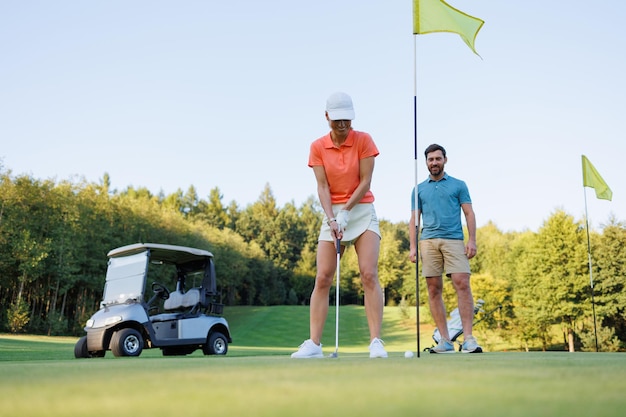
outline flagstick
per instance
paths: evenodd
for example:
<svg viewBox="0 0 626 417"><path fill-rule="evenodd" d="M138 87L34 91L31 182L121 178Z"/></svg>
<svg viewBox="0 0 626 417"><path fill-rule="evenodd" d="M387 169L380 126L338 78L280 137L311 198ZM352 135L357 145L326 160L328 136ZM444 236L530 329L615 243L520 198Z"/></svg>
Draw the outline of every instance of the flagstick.
<svg viewBox="0 0 626 417"><path fill-rule="evenodd" d="M592 260L590 244L589 224L588 219L587 201L586 194L586 190L583 185L584 192L585 204L585 217L587 238L588 256L589 273L590 279L590 284L592 303L595 342L596 352L598 352L598 343L597 334L596 317L595 307L594 292L594 287L592 273Z"/></svg>
<svg viewBox="0 0 626 417"><path fill-rule="evenodd" d="M417 157L418 153L417 148L417 40L417 36L414 34L414 155L415 165L414 191L415 189L414 198L415 219L416 259L415 263L416 269L416 318L417 340L417 356L419 359L421 350L420 343L420 316L419 283L419 218L417 217L418 197L418 166Z"/></svg>

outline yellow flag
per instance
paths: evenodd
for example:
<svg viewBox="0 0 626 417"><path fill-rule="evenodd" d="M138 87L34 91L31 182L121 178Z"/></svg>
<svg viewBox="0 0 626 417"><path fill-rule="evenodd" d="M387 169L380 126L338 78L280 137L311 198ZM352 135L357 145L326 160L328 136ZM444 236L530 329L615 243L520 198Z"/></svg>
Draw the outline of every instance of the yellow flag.
<svg viewBox="0 0 626 417"><path fill-rule="evenodd" d="M459 34L465 43L478 55L474 47L475 37L485 21L469 15L449 5L444 0L413 0L414 34L425 34L435 32L450 32Z"/></svg>
<svg viewBox="0 0 626 417"><path fill-rule="evenodd" d="M582 155L583 185L595 189L596 197L599 199L605 199L611 201L612 197L612 191L592 164L587 158L586 156Z"/></svg>

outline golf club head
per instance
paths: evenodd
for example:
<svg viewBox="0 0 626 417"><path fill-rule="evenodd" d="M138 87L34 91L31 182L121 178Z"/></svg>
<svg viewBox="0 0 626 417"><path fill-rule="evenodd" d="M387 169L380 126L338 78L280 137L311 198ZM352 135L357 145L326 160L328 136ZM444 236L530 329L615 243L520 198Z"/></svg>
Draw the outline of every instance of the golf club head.
<svg viewBox="0 0 626 417"><path fill-rule="evenodd" d="M331 353L330 353L328 357L331 358L338 358L338 354L337 352L333 352Z"/></svg>

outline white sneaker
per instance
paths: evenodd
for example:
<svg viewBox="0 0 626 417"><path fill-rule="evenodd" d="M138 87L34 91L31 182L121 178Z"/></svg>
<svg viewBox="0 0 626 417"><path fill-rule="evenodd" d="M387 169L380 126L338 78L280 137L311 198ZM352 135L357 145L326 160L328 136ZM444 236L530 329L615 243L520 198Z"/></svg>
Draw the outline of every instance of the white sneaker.
<svg viewBox="0 0 626 417"><path fill-rule="evenodd" d="M455 353L455 350L453 342L447 340L442 337L438 343L435 347L431 348L430 349L430 353L440 354L451 353Z"/></svg>
<svg viewBox="0 0 626 417"><path fill-rule="evenodd" d="M388 353L386 351L383 346L385 344L382 340L378 338L374 338L370 344L369 347L370 354L370 358L386 358L388 357Z"/></svg>
<svg viewBox="0 0 626 417"><path fill-rule="evenodd" d="M291 354L291 358L323 358L322 345L318 345L314 343L311 339L307 339L299 346L299 350Z"/></svg>
<svg viewBox="0 0 626 417"><path fill-rule="evenodd" d="M473 336L469 336L469 337L464 338L464 341L462 345L462 353L483 353L482 347L478 345L477 341L476 340Z"/></svg>

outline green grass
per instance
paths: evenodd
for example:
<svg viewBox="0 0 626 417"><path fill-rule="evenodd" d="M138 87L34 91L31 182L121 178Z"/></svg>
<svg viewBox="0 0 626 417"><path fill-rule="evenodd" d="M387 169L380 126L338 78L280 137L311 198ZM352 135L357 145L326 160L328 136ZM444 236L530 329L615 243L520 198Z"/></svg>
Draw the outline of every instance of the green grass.
<svg viewBox="0 0 626 417"><path fill-rule="evenodd" d="M415 324L402 318L399 309L386 309L384 337L390 354L388 359L370 360L367 355L367 334L361 307L347 306L341 308L340 354L338 359L292 360L288 356L308 334L308 309L303 307L229 308L225 312L232 328L234 340L226 357L206 357L198 352L185 357L162 357L159 350L147 350L138 358L114 358L109 351L104 359L73 359L73 345L76 339L0 335L0 413L3 417L32 416L218 416L429 416L524 416L622 416L626 400L626 355L621 353L501 352L478 355L439 355L421 354L420 358L404 359L403 351L415 347ZM334 351L334 313L332 309L324 340L326 354ZM431 329L424 332L424 348L430 344Z"/></svg>
<svg viewBox="0 0 626 417"><path fill-rule="evenodd" d="M245 347L250 350L260 348L259 354L283 354L294 351L309 335L309 308L302 306L277 306L273 307L240 307L228 308L225 315L230 324L233 335L233 346ZM349 352L366 352L369 341L369 332L363 306L348 305L340 307L340 351ZM389 307L385 309L382 337L390 348L403 352L410 349L416 351L416 330L414 318L403 318L399 307ZM325 352L329 353L335 350L335 308L331 306L329 312L322 341ZM421 340L424 347L432 345L432 326L424 326L421 331Z"/></svg>

